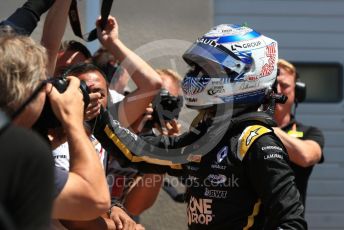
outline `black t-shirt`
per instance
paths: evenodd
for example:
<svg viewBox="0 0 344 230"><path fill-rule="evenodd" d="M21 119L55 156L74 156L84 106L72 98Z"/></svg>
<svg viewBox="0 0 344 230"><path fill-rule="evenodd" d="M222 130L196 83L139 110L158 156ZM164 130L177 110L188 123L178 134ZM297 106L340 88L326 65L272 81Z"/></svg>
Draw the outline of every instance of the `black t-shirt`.
<svg viewBox="0 0 344 230"><path fill-rule="evenodd" d="M289 134L302 140L312 140L319 144L319 145L323 151L324 145L324 137L321 131L317 127L302 125L304 124L297 122L292 116L292 118L289 124L282 128L282 130ZM297 187L299 190L304 207L305 205L307 190L308 181L314 166L306 167L302 167L298 165L291 162L291 166L295 174L295 179ZM324 160L323 152L321 159L318 163L322 163Z"/></svg>
<svg viewBox="0 0 344 230"><path fill-rule="evenodd" d="M34 230L47 229L49 225L53 199L53 181L54 176L53 171L53 160L50 148L39 136L32 131L13 126L9 126L0 136L1 153L0 170L0 179L1 183L0 190L0 202L4 209L15 224L16 229Z"/></svg>

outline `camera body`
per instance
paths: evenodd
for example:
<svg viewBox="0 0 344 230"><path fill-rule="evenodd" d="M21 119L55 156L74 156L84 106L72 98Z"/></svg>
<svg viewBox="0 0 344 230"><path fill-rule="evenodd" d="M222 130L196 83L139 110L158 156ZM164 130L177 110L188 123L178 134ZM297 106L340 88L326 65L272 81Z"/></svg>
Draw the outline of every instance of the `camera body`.
<svg viewBox="0 0 344 230"><path fill-rule="evenodd" d="M152 118L151 122L160 124L160 122L162 119L166 121L170 121L178 118L180 112L183 105L183 97L181 96L172 96L166 89L162 88L159 93L155 98L152 103L153 111Z"/></svg>
<svg viewBox="0 0 344 230"><path fill-rule="evenodd" d="M61 124L53 112L51 106L49 99L47 98L44 105L42 112L36 123L34 124L33 128L42 134L46 134L49 129L51 129L56 128L61 126ZM63 77L57 77L52 79L51 84L61 93L65 92L69 84L69 82L66 77L62 76ZM90 101L89 93L89 89L84 81L80 81L80 89L83 95L84 105L84 110L86 109Z"/></svg>

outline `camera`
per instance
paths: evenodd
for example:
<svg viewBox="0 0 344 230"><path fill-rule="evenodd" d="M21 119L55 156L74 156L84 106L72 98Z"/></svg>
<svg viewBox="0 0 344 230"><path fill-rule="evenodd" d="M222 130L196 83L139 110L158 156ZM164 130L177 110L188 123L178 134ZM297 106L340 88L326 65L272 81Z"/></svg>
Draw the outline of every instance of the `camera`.
<svg viewBox="0 0 344 230"><path fill-rule="evenodd" d="M50 129L56 128L61 126L61 124L53 112L51 106L49 99L47 98L44 105L42 112L36 123L34 124L33 128L37 131L42 134L47 134L47 131ZM58 77L51 79L50 83L61 93L65 92L68 86L69 82L65 76L61 76L63 77ZM80 87L79 87L83 95L84 105L84 109L85 111L90 101L89 94L89 90L85 82L84 81L80 81Z"/></svg>
<svg viewBox="0 0 344 230"><path fill-rule="evenodd" d="M165 120L166 121L170 121L178 118L180 112L183 105L183 100L182 96L172 96L166 89L162 88L159 93L155 98L152 103L153 110L152 119L150 122L152 126L155 122L156 123L160 124L161 119Z"/></svg>

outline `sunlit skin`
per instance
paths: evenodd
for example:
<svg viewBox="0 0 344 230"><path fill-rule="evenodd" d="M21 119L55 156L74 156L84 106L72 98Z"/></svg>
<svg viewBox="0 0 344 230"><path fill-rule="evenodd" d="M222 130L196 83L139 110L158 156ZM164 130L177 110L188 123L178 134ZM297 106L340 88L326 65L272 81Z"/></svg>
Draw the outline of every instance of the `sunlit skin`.
<svg viewBox="0 0 344 230"><path fill-rule="evenodd" d="M287 124L290 120L290 112L291 112L295 97L295 75L294 75L285 69L284 68L280 68L280 72L278 78L277 76L278 85L277 87L278 93L282 93L288 97L288 99L285 104L278 104L276 105L275 118L279 126L283 126Z"/></svg>
<svg viewBox="0 0 344 230"><path fill-rule="evenodd" d="M181 92L180 91L180 87L178 82L176 81L171 77L165 74L161 74L160 76L162 80L163 84L163 87L169 91L171 95L175 96L179 96Z"/></svg>
<svg viewBox="0 0 344 230"><path fill-rule="evenodd" d="M102 105L104 109L105 107L106 109L108 92L107 89L107 85L106 81L102 75L101 74L101 73L95 70L93 70L77 75L77 77L81 80L85 81L91 93L98 93L100 94L100 98L98 100L98 104Z"/></svg>
<svg viewBox="0 0 344 230"><path fill-rule="evenodd" d="M120 68L118 71L117 69L115 75L114 73L113 79L110 83L109 89L114 90L118 93L123 94L124 94L124 90L127 85L130 78L130 76L126 69ZM119 79L114 79L114 78L118 78Z"/></svg>
<svg viewBox="0 0 344 230"><path fill-rule="evenodd" d="M69 66L80 63L84 62L88 59L80 52L77 52L72 50L68 50L66 51L60 51L57 56L56 66L54 76L58 76L63 70L68 68Z"/></svg>

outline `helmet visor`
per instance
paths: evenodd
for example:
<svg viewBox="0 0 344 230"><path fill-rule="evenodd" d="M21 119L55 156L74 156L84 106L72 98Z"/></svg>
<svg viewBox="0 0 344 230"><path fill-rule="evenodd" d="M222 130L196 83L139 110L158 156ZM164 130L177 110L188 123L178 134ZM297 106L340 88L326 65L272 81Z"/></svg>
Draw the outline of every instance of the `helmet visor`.
<svg viewBox="0 0 344 230"><path fill-rule="evenodd" d="M213 76L228 74L231 71L230 78L236 77L241 74L246 66L246 64L241 61L239 57L225 47L220 44L214 43L216 45L212 45L196 42L184 53L183 57L186 62L191 65L195 64L197 65L207 72L208 75Z"/></svg>

